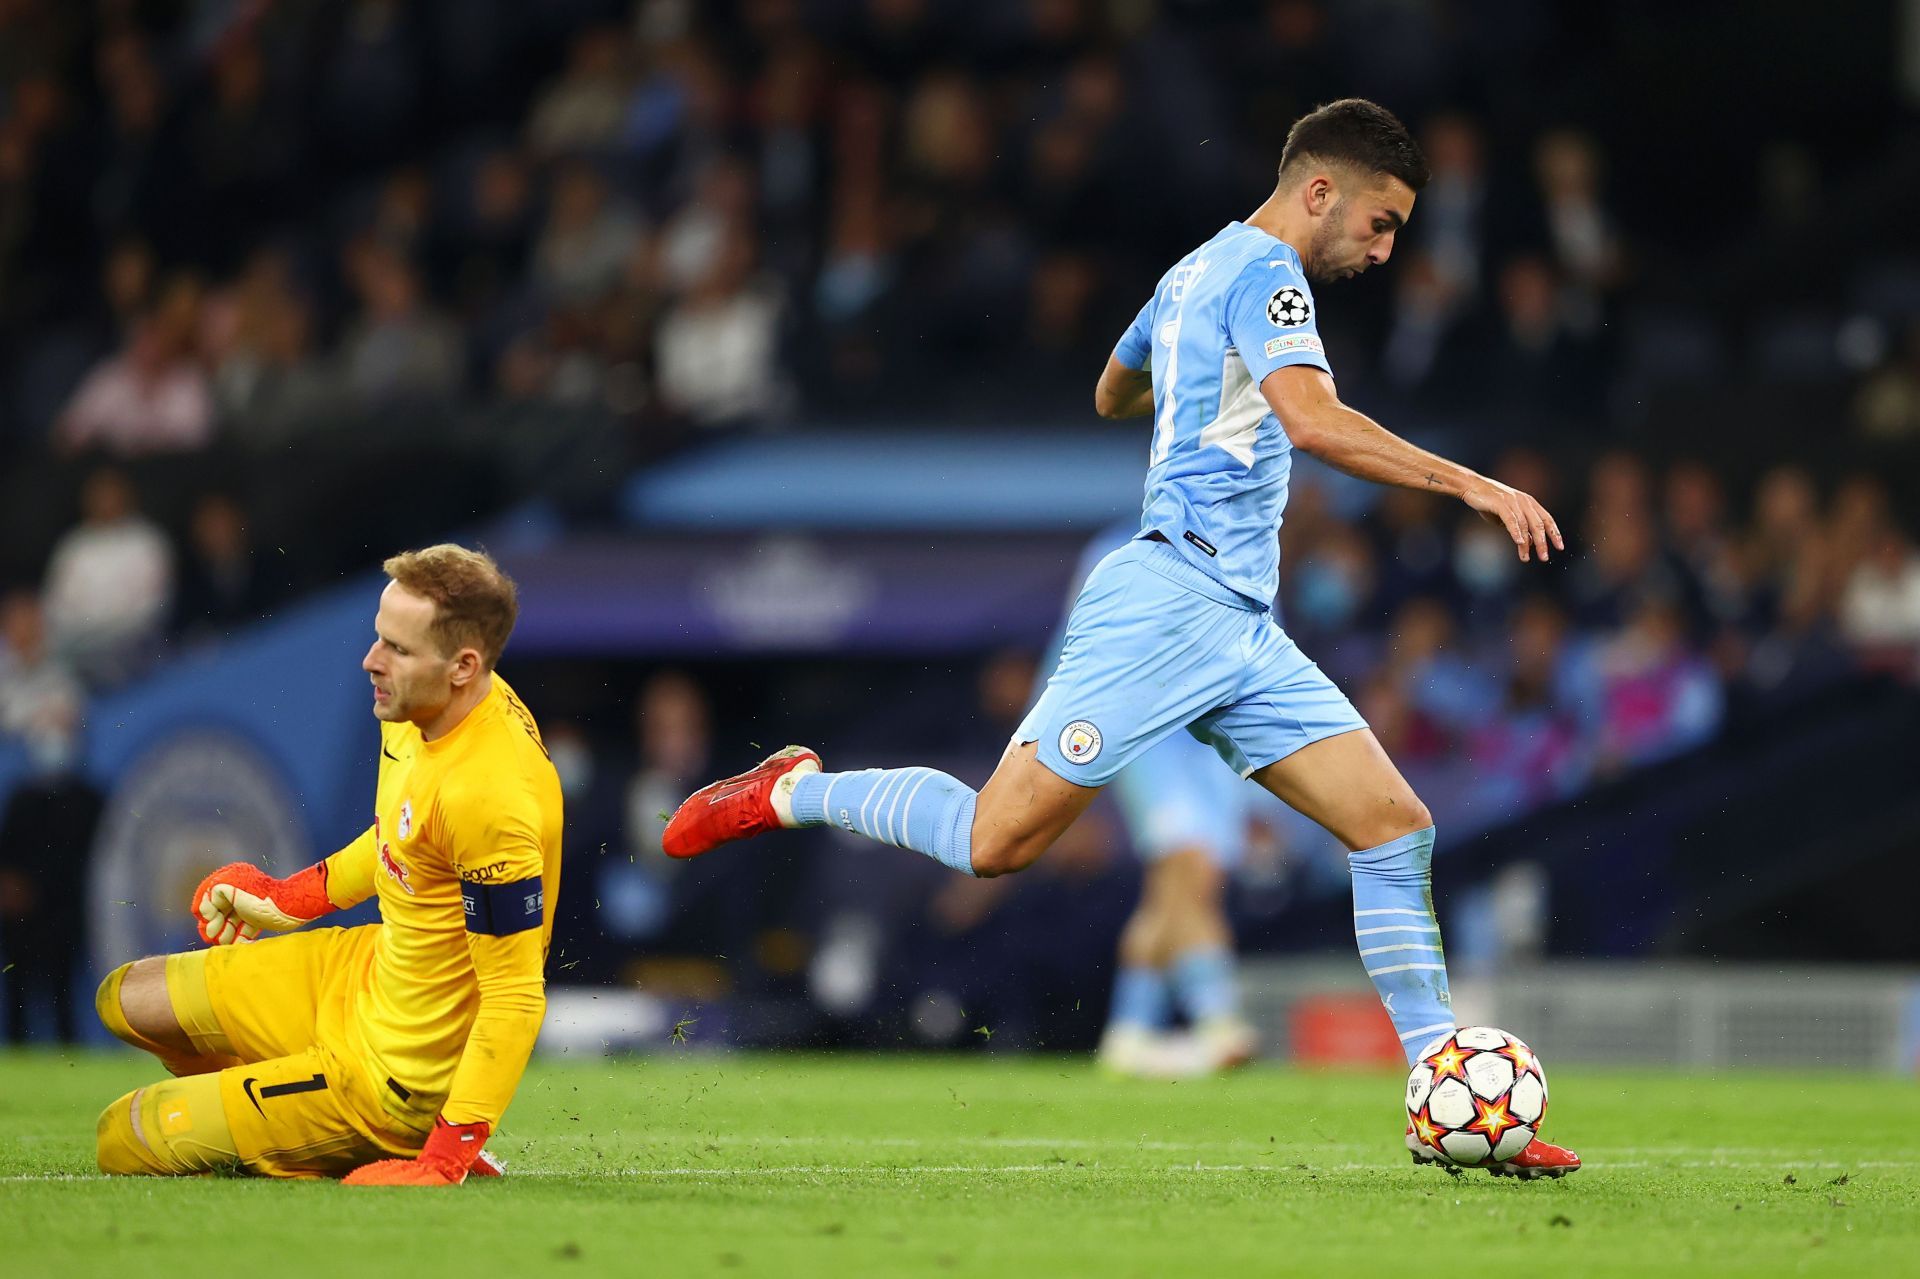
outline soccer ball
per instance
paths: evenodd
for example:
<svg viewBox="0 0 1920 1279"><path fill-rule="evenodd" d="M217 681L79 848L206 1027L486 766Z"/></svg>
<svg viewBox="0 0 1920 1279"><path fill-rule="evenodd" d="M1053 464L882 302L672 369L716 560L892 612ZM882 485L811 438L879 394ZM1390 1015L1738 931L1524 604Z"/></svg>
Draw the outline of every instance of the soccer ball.
<svg viewBox="0 0 1920 1279"><path fill-rule="evenodd" d="M1407 1110L1414 1138L1449 1162L1470 1167L1512 1159L1529 1145L1544 1118L1549 1096L1543 1067L1524 1041L1493 1027L1464 1027L1429 1044L1409 1074L1406 1093Z"/></svg>

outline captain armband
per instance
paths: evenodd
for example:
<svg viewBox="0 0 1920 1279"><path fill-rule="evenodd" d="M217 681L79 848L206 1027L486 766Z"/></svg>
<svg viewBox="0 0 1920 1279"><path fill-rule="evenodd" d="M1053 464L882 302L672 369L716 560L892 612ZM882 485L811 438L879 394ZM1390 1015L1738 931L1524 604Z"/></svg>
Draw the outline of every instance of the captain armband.
<svg viewBox="0 0 1920 1279"><path fill-rule="evenodd" d="M467 932L480 935L505 936L542 926L544 910L544 890L542 878L535 877L509 883L486 883L462 880L461 888Z"/></svg>

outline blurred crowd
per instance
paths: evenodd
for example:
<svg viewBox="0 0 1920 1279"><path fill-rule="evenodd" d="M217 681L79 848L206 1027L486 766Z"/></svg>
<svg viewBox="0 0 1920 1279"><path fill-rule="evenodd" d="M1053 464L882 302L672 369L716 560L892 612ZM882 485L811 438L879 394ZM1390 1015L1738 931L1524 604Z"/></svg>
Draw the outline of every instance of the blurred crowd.
<svg viewBox="0 0 1920 1279"><path fill-rule="evenodd" d="M1562 523L1569 551L1547 564L1521 564L1504 530L1451 503L1409 490L1370 491L1371 507L1355 519L1340 509L1340 490L1304 485L1290 505L1283 542L1283 606L1289 631L1349 691L1385 746L1450 829L1477 831L1708 742L1727 724L1807 696L1862 670L1920 679L1920 549L1898 519L1884 481L1870 473L1852 473L1827 490L1797 464L1767 468L1748 492L1732 491L1716 469L1684 459L1658 470L1630 451L1605 452L1579 477L1568 477L1542 453L1520 447L1501 454L1490 468L1495 477L1540 496Z"/></svg>
<svg viewBox="0 0 1920 1279"><path fill-rule="evenodd" d="M1051 414L1082 404L1092 372L1166 262L1262 197L1291 119L1340 92L1376 92L1417 126L1434 170L1390 283L1345 292L1326 324L1342 380L1438 413L1520 411L1537 426L1602 427L1631 413L1626 400L1665 380L1833 376L1859 382L1858 429L1876 439L1915 437L1920 269L1886 260L1814 307L1775 285L1760 325L1722 321L1741 301L1675 285L1674 264L1710 275L1691 229L1618 200L1608 113L1586 94L1631 32L1548 7L1503 4L1026 0L964 6L942 0L575 0L532 7L501 0L211 0L185 5L7 0L0 17L0 330L9 352L0 397L0 456L45 447L130 454L197 449L222 436L262 447L377 405L468 398L597 407L659 441L698 427L859 411ZM1763 230L1818 216L1819 175L1798 143L1767 137L1761 119L1714 161L1750 165L1731 222ZM1675 144L1636 137L1636 177Z"/></svg>

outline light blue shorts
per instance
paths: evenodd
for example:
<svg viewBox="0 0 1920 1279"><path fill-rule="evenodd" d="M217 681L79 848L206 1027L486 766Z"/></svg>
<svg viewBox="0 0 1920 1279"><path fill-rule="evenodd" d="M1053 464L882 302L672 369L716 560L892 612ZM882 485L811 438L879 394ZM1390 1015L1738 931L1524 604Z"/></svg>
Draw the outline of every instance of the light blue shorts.
<svg viewBox="0 0 1920 1279"><path fill-rule="evenodd" d="M1242 862L1246 848L1251 805L1263 792L1224 765L1214 750L1185 733L1175 731L1114 777L1112 789L1140 858L1151 863L1184 849L1197 849L1219 868L1231 871Z"/></svg>
<svg viewBox="0 0 1920 1279"><path fill-rule="evenodd" d="M1080 785L1101 786L1179 728L1185 728L1243 777L1324 738L1367 726L1350 702L1282 630L1271 615L1198 571L1164 543L1140 538L1109 554L1091 572L1072 609L1059 662L1040 697L1015 734L1015 743L1037 742L1039 759L1061 777Z"/></svg>

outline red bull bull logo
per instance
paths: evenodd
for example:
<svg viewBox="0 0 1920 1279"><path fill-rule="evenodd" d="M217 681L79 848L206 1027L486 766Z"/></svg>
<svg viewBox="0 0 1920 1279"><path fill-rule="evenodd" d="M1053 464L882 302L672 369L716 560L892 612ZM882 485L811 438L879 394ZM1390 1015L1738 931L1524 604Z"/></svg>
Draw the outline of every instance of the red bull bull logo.
<svg viewBox="0 0 1920 1279"><path fill-rule="evenodd" d="M409 869L393 856L389 845L382 843L379 849L380 861L387 874L393 879L410 895L416 892L409 881Z"/></svg>

